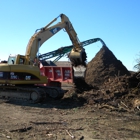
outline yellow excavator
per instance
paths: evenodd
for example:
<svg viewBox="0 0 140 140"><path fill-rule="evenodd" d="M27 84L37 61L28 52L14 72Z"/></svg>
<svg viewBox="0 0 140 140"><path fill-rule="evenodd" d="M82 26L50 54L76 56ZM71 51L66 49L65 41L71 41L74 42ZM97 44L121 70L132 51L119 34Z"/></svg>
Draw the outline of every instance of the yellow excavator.
<svg viewBox="0 0 140 140"><path fill-rule="evenodd" d="M47 77L40 74L39 61L38 57L39 55L39 49L44 42L46 41L62 29L65 29L74 47L72 49L69 55L69 58L73 67L75 76L80 77L84 77L83 71L87 70L86 69L86 53L77 36L77 34L74 29L72 25L72 24L67 16L63 14L61 14L44 27L36 30L35 34L31 37L27 46L25 56L23 55L19 55L19 54L15 56L10 55L7 63L4 63L0 64L0 96L6 98L18 98L22 99L29 100L35 103L40 102L48 95L54 98L59 98L63 97L63 91L57 88L51 87L47 87L39 86L39 84L43 84L47 83ZM61 21L56 24L52 26L50 25L55 22L60 16L61 20ZM81 73L81 69L83 70Z"/></svg>

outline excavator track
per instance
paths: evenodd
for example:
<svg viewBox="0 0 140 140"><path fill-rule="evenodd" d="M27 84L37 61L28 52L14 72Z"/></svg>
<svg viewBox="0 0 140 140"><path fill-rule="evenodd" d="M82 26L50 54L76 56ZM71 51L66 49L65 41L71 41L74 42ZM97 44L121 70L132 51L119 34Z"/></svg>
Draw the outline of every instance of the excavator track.
<svg viewBox="0 0 140 140"><path fill-rule="evenodd" d="M64 95L65 91L59 88L55 87L47 87L39 86L27 87L17 86L9 85L11 86L7 85L1 85L0 88L0 98L3 99L9 100L11 99L29 102L30 103L39 103L45 100L48 96L55 99L62 98Z"/></svg>

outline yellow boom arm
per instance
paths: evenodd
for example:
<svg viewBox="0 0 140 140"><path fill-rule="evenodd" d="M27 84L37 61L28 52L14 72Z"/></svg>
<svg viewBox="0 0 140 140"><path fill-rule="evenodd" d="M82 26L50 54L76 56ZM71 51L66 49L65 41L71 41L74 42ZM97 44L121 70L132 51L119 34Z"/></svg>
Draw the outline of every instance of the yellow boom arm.
<svg viewBox="0 0 140 140"><path fill-rule="evenodd" d="M64 28L68 34L73 45L74 46L71 52L70 53L69 57L73 65L75 66L83 64L85 64L86 58L86 54L84 49L81 45L77 36L77 34L74 29L71 22L69 20L67 16L63 14L60 14L60 16L57 17L44 27L40 29L39 30L39 31L34 34L29 41L28 45L27 46L25 56L26 60L26 64L32 64L32 62L35 58L36 57L40 47L43 43L54 35L59 31ZM61 18L61 22L57 23L57 24L50 27L50 25L58 19L58 17L59 17Z"/></svg>

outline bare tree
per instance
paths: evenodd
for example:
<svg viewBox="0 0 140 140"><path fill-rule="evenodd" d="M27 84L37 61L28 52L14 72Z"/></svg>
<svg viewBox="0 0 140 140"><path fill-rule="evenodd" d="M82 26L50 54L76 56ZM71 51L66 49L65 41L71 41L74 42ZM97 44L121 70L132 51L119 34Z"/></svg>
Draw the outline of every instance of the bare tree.
<svg viewBox="0 0 140 140"><path fill-rule="evenodd" d="M139 73L140 69L140 54L139 52L138 57L136 60L136 65L134 65L134 69L136 69Z"/></svg>

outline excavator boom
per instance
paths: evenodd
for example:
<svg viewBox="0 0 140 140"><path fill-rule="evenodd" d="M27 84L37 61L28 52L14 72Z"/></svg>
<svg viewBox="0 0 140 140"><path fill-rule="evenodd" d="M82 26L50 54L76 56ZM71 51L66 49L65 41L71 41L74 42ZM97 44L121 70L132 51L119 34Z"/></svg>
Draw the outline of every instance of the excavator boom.
<svg viewBox="0 0 140 140"><path fill-rule="evenodd" d="M68 34L71 41L72 41L73 47L69 57L73 65L77 66L78 65L85 64L86 58L85 50L84 49L79 40L77 36L77 34L74 29L71 22L69 20L67 16L63 14L62 14L56 18L53 20L48 24L44 27L40 29L36 30L36 32L31 38L27 46L25 55L27 62L26 60L26 64L32 64L33 61L39 51L40 46L46 41L62 29L65 29L67 33ZM61 17L61 22L57 23L56 25L50 26L50 25L58 19L58 17Z"/></svg>

